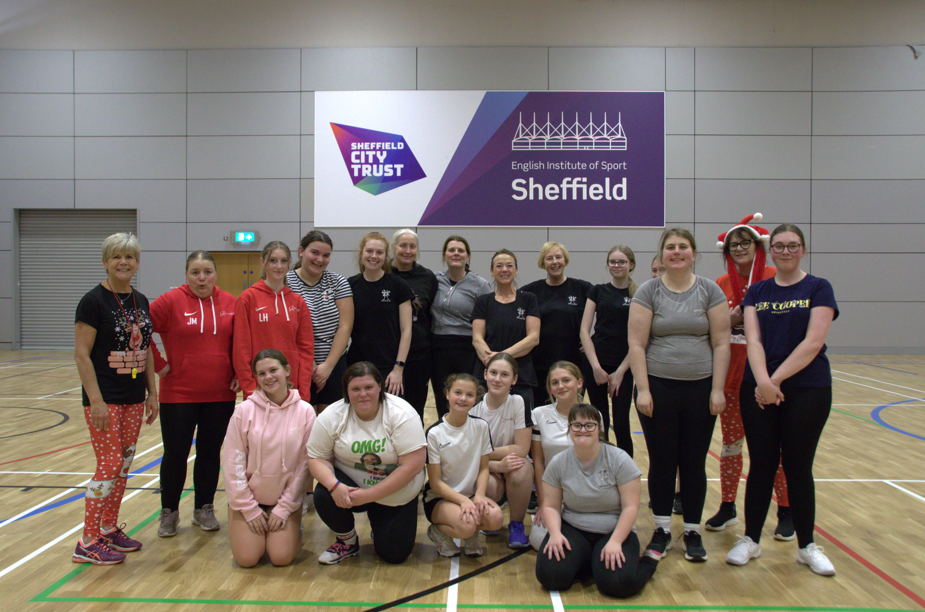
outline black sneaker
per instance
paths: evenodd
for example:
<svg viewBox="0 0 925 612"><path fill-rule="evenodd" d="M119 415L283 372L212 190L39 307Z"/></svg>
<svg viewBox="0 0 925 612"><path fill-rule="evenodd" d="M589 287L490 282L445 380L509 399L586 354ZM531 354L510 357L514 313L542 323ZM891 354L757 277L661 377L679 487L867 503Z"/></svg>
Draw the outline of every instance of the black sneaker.
<svg viewBox="0 0 925 612"><path fill-rule="evenodd" d="M531 494L530 500L528 505L527 512L532 515L536 513L538 509L538 501L535 490Z"/></svg>
<svg viewBox="0 0 925 612"><path fill-rule="evenodd" d="M782 541L791 541L796 537L791 510L789 507L779 507L777 512L778 516L778 524L774 533L774 539Z"/></svg>
<svg viewBox="0 0 925 612"><path fill-rule="evenodd" d="M656 561L661 560L672 546L672 540L670 532L666 531L662 528L658 528L654 531L650 542L642 554Z"/></svg>
<svg viewBox="0 0 925 612"><path fill-rule="evenodd" d="M704 548L702 542L702 537L700 533L695 531L685 531L683 538L682 548L685 552L685 559L692 562L703 562L707 560L707 553Z"/></svg>
<svg viewBox="0 0 925 612"><path fill-rule="evenodd" d="M677 515L683 515L683 509L680 492L675 494L672 512Z"/></svg>
<svg viewBox="0 0 925 612"><path fill-rule="evenodd" d="M716 531L721 531L730 526L738 524L736 506L734 502L722 502L718 512L712 517L706 521L705 526L707 530Z"/></svg>

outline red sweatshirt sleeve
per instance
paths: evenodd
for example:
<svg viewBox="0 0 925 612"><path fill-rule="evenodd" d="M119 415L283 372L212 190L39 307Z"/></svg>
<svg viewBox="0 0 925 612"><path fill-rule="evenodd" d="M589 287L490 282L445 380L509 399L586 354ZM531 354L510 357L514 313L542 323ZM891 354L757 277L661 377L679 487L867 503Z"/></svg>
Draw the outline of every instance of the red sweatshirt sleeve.
<svg viewBox="0 0 925 612"><path fill-rule="evenodd" d="M154 332L162 334L168 332L171 308L171 304L169 304L171 292L167 292L155 299L150 305L149 312L152 322ZM155 372L159 372L165 368L169 364L160 351L152 339L150 346L152 352L155 365Z"/></svg>
<svg viewBox="0 0 925 612"><path fill-rule="evenodd" d="M235 309L233 339L233 353L232 358L235 374L246 398L256 390L256 381L253 376L250 367L250 362L252 358L252 343L250 326L251 322L249 316L252 310L249 306L247 290L238 299L235 304Z"/></svg>
<svg viewBox="0 0 925 612"><path fill-rule="evenodd" d="M299 327L296 339L297 350L299 355L299 373L298 388L301 399L306 402L310 402L312 374L314 367L314 342L313 329L310 311L307 305L303 303L299 311Z"/></svg>

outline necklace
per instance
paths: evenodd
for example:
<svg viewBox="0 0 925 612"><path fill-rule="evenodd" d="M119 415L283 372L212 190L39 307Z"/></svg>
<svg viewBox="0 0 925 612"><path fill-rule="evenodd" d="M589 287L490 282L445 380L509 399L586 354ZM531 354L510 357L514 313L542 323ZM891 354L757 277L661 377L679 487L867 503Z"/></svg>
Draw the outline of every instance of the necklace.
<svg viewBox="0 0 925 612"><path fill-rule="evenodd" d="M130 294L132 298L135 312L135 318L133 323L129 318L123 304L128 298L121 300L109 284L109 289L115 297L117 302L125 317L126 321L131 323L132 331L129 345L130 349L136 342L140 345L141 339L141 334L138 322L140 319L134 292L130 286ZM137 378L137 366L133 366L131 373L133 379Z"/></svg>

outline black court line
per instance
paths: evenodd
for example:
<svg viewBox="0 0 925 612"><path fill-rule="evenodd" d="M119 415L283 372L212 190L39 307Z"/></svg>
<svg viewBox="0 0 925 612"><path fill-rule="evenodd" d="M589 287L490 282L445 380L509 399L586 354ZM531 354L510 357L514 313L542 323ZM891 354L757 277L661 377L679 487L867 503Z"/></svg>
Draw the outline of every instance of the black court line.
<svg viewBox="0 0 925 612"><path fill-rule="evenodd" d="M46 369L33 372L13 374L14 375L0 377L0 380L5 380L11 378L20 378L24 376L28 376L52 371L63 368L69 368L73 366L68 365L66 366L56 366Z"/></svg>
<svg viewBox="0 0 925 612"><path fill-rule="evenodd" d="M478 569L441 584L391 602L383 604L365 611L366 612L380 612L426 596L433 593L447 588L479 575L506 563L524 554L532 549L530 546L519 550Z"/></svg>
<svg viewBox="0 0 925 612"><path fill-rule="evenodd" d="M0 436L0 439L5 439L42 432L62 425L68 421L70 416L60 411L42 408L28 407L14 407L0 406L0 409L9 410L34 410L54 413L62 417L62 420L52 425L41 429L4 436Z"/></svg>

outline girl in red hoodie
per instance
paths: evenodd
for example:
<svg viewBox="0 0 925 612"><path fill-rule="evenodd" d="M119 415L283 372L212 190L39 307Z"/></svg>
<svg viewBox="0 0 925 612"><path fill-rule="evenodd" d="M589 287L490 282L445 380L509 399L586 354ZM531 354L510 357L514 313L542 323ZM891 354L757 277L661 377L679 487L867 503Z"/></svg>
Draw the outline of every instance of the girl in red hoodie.
<svg viewBox="0 0 925 612"><path fill-rule="evenodd" d="M266 552L274 566L284 566L292 562L301 547L301 504L308 474L306 446L315 418L314 409L289 387L290 367L284 354L274 348L259 351L251 364L259 389L236 408L227 430L222 458L226 492L229 506L229 539L234 558L242 567L254 567Z"/></svg>
<svg viewBox="0 0 925 612"><path fill-rule="evenodd" d="M186 283L160 296L151 304L150 312L155 332L160 334L167 356L166 361L152 341L155 368L160 378L161 426L164 454L160 470L162 507L158 535L165 538L175 536L179 519L178 508L187 473L187 460L195 431L196 457L194 468L195 503L192 523L207 531L219 530L213 505L219 474L221 445L239 388L232 365L232 338L235 297L216 287L216 269L214 257L206 251L195 251L186 261Z"/></svg>
<svg viewBox="0 0 925 612"><path fill-rule="evenodd" d="M235 305L233 362L235 373L246 398L256 390L257 384L251 370L252 359L260 351L267 348L275 348L285 355L292 369L291 379L293 385L305 402L309 401L314 353L313 329L310 312L304 300L288 288L285 282L291 259L290 249L284 242L272 241L265 246L261 255L261 264L264 270L261 280L242 292Z"/></svg>

